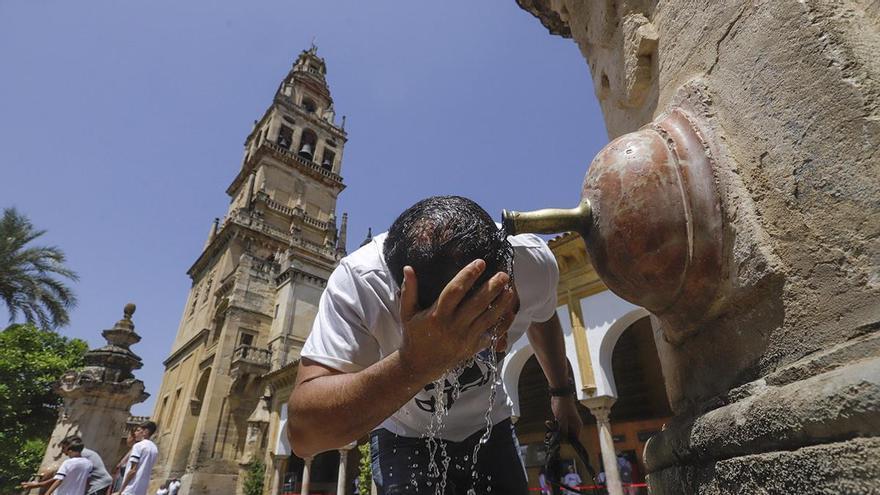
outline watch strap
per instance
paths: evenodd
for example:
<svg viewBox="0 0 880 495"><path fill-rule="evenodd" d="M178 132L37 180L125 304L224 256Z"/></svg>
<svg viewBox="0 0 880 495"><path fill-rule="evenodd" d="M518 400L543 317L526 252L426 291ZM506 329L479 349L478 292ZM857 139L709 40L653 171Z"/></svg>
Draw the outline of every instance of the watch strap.
<svg viewBox="0 0 880 495"><path fill-rule="evenodd" d="M574 383L570 380L566 386L553 388L549 388L549 392L551 397L562 397L571 396L575 395L575 391L576 391Z"/></svg>

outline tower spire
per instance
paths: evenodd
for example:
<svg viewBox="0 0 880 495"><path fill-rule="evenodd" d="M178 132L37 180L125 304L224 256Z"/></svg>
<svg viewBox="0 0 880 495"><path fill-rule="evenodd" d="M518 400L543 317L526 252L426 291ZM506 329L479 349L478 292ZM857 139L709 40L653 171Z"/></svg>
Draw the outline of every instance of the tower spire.
<svg viewBox="0 0 880 495"><path fill-rule="evenodd" d="M348 214L343 212L336 249L337 254L345 255L347 252L346 248L347 240L347 230Z"/></svg>

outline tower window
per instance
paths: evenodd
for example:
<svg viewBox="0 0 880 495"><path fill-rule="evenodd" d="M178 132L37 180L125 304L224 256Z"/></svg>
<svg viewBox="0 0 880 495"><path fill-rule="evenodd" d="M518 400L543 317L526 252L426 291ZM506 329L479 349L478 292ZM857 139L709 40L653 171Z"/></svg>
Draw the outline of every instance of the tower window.
<svg viewBox="0 0 880 495"><path fill-rule="evenodd" d="M292 128L282 124L280 127L277 142L278 145L285 149L290 149L292 142L292 138L293 132Z"/></svg>
<svg viewBox="0 0 880 495"><path fill-rule="evenodd" d="M313 160L317 141L317 136L315 132L309 129L303 130L298 155L308 160Z"/></svg>
<svg viewBox="0 0 880 495"><path fill-rule="evenodd" d="M303 101L302 105L305 110L309 113L315 113L317 109L317 106L314 101L309 98L304 98Z"/></svg>
<svg viewBox="0 0 880 495"><path fill-rule="evenodd" d="M321 162L321 167L327 170L332 170L335 158L335 153L329 149L325 148L323 152L323 156Z"/></svg>

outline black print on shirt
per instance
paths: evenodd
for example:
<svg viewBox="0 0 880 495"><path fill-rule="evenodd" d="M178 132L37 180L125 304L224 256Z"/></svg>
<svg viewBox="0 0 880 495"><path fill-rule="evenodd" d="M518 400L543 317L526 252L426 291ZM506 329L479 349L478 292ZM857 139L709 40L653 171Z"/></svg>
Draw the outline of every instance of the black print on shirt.
<svg viewBox="0 0 880 495"><path fill-rule="evenodd" d="M464 370L458 379L461 394L471 389L482 386L490 381L489 367L478 358L473 364ZM431 383L424 387L424 392L417 395L413 400L419 409L432 414L436 411L436 399L434 391L435 387L435 383ZM447 409L451 409L455 401L452 395L454 386L447 378L444 382L443 392L445 395Z"/></svg>

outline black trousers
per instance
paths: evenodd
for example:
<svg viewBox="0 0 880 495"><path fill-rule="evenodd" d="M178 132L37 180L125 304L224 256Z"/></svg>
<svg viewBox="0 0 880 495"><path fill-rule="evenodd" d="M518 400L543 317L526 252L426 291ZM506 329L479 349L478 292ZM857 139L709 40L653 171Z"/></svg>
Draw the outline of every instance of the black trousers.
<svg viewBox="0 0 880 495"><path fill-rule="evenodd" d="M474 477L472 458L474 449L484 431L479 431L461 442L441 441L445 446L449 459L444 495L465 495L472 487L476 494L524 495L528 493L525 472L520 455L513 425L509 419L498 423L493 427L489 440L479 450ZM433 495L440 478L430 476L428 470L430 459L427 439L398 436L384 429L378 429L371 433L372 476L380 495L398 495L402 494ZM438 446L434 456L442 477L443 466L441 450Z"/></svg>

